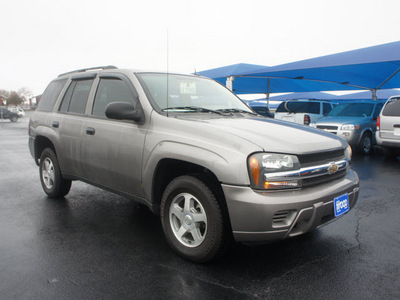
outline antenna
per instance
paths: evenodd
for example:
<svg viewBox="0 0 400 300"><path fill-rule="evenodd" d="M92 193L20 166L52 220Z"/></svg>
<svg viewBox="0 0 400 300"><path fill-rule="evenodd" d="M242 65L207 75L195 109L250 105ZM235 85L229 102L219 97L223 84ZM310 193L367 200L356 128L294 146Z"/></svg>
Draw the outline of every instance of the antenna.
<svg viewBox="0 0 400 300"><path fill-rule="evenodd" d="M167 64L167 83L166 98L167 108L169 108L169 29L167 29L166 36L167 37L166 44L166 48L167 58L166 56ZM167 110L167 117L169 116L168 109Z"/></svg>

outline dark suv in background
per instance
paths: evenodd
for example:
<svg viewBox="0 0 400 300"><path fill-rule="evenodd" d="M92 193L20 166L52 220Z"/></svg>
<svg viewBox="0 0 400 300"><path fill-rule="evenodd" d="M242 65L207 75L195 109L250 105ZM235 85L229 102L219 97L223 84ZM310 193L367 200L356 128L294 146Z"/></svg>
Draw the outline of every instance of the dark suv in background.
<svg viewBox="0 0 400 300"><path fill-rule="evenodd" d="M7 119L8 119L12 122L17 122L19 118L19 115L15 112L13 112L6 107L0 107L0 120Z"/></svg>

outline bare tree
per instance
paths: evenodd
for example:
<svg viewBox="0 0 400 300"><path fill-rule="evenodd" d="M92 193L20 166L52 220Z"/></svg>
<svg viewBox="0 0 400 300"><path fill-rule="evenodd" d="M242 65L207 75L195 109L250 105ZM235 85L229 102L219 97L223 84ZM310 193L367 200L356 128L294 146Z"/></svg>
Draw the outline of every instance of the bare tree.
<svg viewBox="0 0 400 300"><path fill-rule="evenodd" d="M24 98L21 97L17 92L13 91L11 91L7 99L7 105L15 106L22 105L24 102Z"/></svg>
<svg viewBox="0 0 400 300"><path fill-rule="evenodd" d="M31 90L29 88L25 87L21 87L18 91L18 95L24 100L24 102L31 98L32 98L33 94Z"/></svg>

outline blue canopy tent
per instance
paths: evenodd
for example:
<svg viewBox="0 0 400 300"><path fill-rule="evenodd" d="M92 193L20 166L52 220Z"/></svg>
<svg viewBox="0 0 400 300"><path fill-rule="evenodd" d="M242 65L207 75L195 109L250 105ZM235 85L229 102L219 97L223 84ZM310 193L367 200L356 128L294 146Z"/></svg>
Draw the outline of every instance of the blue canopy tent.
<svg viewBox="0 0 400 300"><path fill-rule="evenodd" d="M331 93L325 92L304 92L292 93L274 96L270 96L270 100L276 101L280 101L298 99L308 99L331 100L366 100L371 99L371 91L361 91L353 93L342 95L336 95ZM387 100L390 96L400 95L400 90L392 89L377 90L377 100ZM261 98L257 100L262 100Z"/></svg>
<svg viewBox="0 0 400 300"><path fill-rule="evenodd" d="M372 99L377 99L377 90L384 88L388 89L400 87L400 41L386 44L324 56L306 60L270 67L266 67L246 72L236 74L236 82L240 78L246 78L242 80L250 85L245 89L252 90L252 85L258 87L258 82L263 79L268 81L270 85L276 80L287 80L293 84L293 88L292 92L301 91L314 91L341 90L362 89L372 91ZM264 84L264 91L268 91L267 84ZM299 82L304 89L298 90ZM286 90L281 90L273 92L285 92ZM254 79L254 83L250 82Z"/></svg>
<svg viewBox="0 0 400 300"><path fill-rule="evenodd" d="M242 76L238 77L239 74L251 74L256 71L261 70L268 70L269 67L251 64L239 63L241 64L236 64L198 72L196 74L214 79L222 84L226 85L230 88L237 94L245 94L260 93L267 94L267 98L270 93L299 92L324 91L329 90L356 90L357 88L349 86L346 87L336 83L311 81L304 81L282 78L272 78L264 77Z"/></svg>

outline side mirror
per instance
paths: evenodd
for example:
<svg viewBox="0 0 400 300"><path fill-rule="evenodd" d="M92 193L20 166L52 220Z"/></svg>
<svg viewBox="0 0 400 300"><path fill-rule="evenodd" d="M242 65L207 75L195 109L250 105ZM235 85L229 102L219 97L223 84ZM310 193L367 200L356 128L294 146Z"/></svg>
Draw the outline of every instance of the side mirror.
<svg viewBox="0 0 400 300"><path fill-rule="evenodd" d="M110 119L125 120L131 120L137 123L141 123L145 120L142 108L141 109L140 105L138 101L136 109L131 103L123 102L111 102L113 103L109 103L106 107L105 113L106 117Z"/></svg>

